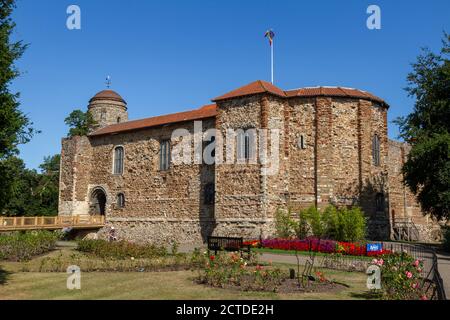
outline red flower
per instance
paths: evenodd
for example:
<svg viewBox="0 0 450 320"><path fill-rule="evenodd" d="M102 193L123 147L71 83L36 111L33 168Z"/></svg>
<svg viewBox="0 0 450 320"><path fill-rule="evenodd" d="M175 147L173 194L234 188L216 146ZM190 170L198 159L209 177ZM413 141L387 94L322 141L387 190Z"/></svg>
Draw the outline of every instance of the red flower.
<svg viewBox="0 0 450 320"><path fill-rule="evenodd" d="M211 261L214 261L215 257L216 256L211 255L210 258Z"/></svg>

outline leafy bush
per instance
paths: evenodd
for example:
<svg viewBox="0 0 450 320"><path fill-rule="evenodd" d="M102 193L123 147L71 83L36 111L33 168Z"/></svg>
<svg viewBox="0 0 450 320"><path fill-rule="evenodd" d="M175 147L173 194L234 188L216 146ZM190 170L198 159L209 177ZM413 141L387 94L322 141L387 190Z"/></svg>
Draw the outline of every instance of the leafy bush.
<svg viewBox="0 0 450 320"><path fill-rule="evenodd" d="M343 241L348 241L352 242L364 239L366 234L366 219L361 209L357 207L354 207L350 209L343 208L339 210L341 217L341 222L340 226L341 230L338 232L343 235L343 239L337 239Z"/></svg>
<svg viewBox="0 0 450 320"><path fill-rule="evenodd" d="M423 261L414 258L405 252L397 252L387 255L383 255L381 259L373 259L372 264L379 266L381 270L381 283L383 294L383 298L391 300L407 300L428 299L423 292L421 274L423 267Z"/></svg>
<svg viewBox="0 0 450 320"><path fill-rule="evenodd" d="M135 258L151 258L165 256L167 255L167 251L165 247L161 247L150 244L137 244L125 241L115 241L111 242L103 240L92 240L80 240L78 243L78 250L82 252L90 253L98 257L105 258L114 258L118 259Z"/></svg>
<svg viewBox="0 0 450 320"><path fill-rule="evenodd" d="M319 209L318 209L314 206L312 206L308 208L304 214L308 220L310 227L311 227L312 235L317 238L321 238L324 236L326 225L325 227L322 215L322 214Z"/></svg>
<svg viewBox="0 0 450 320"><path fill-rule="evenodd" d="M285 211L278 209L276 213L276 236L279 238L290 238L294 236L300 239L304 239L311 235L317 238L325 238L340 241L353 242L363 240L366 234L366 219L361 209L356 206L350 209L344 208L337 208L331 205L322 211L313 206L300 211L297 216L297 221L292 218L291 210Z"/></svg>
<svg viewBox="0 0 450 320"><path fill-rule="evenodd" d="M297 222L294 222L295 234L297 238L302 239L306 238L308 236L310 228L308 220L308 217L306 212L302 210L298 214L298 218Z"/></svg>
<svg viewBox="0 0 450 320"><path fill-rule="evenodd" d="M281 238L289 238L293 236L294 236L295 223L292 218L291 215L291 211L290 209L286 211L282 210L283 209L278 208L275 215L275 227L277 236Z"/></svg>
<svg viewBox="0 0 450 320"><path fill-rule="evenodd" d="M56 242L59 238L60 234L56 232L44 231L31 231L29 232L16 232L9 234L0 234L0 260L21 261L26 261L37 255L45 253L54 249Z"/></svg>
<svg viewBox="0 0 450 320"><path fill-rule="evenodd" d="M325 224L325 233L328 238L336 240L340 240L344 238L344 237L341 226L341 221L338 209L334 206L330 205L325 208L323 213L322 216L323 223Z"/></svg>

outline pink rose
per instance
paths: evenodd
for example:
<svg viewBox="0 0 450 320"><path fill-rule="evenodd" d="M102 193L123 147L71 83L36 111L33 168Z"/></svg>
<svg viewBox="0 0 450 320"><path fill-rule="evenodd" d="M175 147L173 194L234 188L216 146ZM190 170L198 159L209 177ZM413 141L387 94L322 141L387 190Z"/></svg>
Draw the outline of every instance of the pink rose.
<svg viewBox="0 0 450 320"><path fill-rule="evenodd" d="M415 259L414 266L417 267L418 267L420 263L421 262L417 259L416 261Z"/></svg>
<svg viewBox="0 0 450 320"><path fill-rule="evenodd" d="M406 275L408 279L412 278L413 274L411 272L407 271L406 274Z"/></svg>
<svg viewBox="0 0 450 320"><path fill-rule="evenodd" d="M420 299L423 300L428 300L427 296L425 295L423 295L423 297L422 295Z"/></svg>
<svg viewBox="0 0 450 320"><path fill-rule="evenodd" d="M379 259L377 263L378 266L382 266L384 264L384 260L383 259Z"/></svg>

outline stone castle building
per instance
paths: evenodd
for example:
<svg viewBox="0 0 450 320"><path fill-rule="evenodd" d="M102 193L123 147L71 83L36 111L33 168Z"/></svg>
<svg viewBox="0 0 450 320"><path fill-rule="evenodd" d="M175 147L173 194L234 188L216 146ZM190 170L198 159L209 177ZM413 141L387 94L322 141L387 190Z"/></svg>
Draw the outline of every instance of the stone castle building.
<svg viewBox="0 0 450 320"><path fill-rule="evenodd" d="M213 103L190 111L132 121L128 121L127 105L120 95L110 90L101 91L90 100L88 109L98 124L88 136L66 138L62 140L59 215L101 214L106 216L107 226L114 225L119 238L137 241L171 242L203 242L208 235L241 236L248 238L268 237L274 235L274 217L278 208L298 210L313 205L322 208L330 204L341 206L360 205L367 216L370 237L374 239L388 239L393 237L397 221L407 218L413 222L420 240L432 241L439 237L438 225L423 215L413 196L402 183L401 168L408 152L408 145L388 140L387 127L388 104L380 98L361 90L338 87L313 87L284 91L265 81L257 81L213 99ZM232 164L217 161L211 164L200 162L174 164L172 152L182 140L171 136L176 129L183 129L195 137L195 127L200 124L203 132L209 129L217 129L216 140L200 135L201 148L207 148L208 144L217 143L215 159L229 146L218 142L218 137L225 137L229 128L239 132L230 151L239 160ZM248 134L252 129L276 131L278 136L267 135L266 142L277 163L277 170L271 174L264 173L271 164L249 161L254 155L253 145L263 144L262 140L250 139ZM103 235L108 228L98 231Z"/></svg>

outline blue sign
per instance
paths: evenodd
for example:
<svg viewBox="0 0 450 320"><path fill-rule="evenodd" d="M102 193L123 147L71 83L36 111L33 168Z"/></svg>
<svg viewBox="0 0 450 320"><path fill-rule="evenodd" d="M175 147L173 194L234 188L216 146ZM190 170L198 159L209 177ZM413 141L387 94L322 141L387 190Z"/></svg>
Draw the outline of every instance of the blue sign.
<svg viewBox="0 0 450 320"><path fill-rule="evenodd" d="M382 251L383 247L382 243L368 243L366 246L366 250L367 252Z"/></svg>

